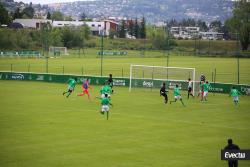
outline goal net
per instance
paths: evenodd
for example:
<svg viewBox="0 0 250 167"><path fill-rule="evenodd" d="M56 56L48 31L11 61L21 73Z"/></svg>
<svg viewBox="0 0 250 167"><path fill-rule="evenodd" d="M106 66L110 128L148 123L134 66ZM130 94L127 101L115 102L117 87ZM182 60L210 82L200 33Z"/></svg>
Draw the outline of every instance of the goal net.
<svg viewBox="0 0 250 167"><path fill-rule="evenodd" d="M192 82L192 89L194 94L197 89L198 84L196 84L195 79L195 68L174 67L157 66L137 65L131 65L130 68L130 76L129 91L131 91L133 87L151 88L159 88L161 87L163 82L165 82L167 87L165 88L170 89L172 89L177 83L181 89L186 90L188 89L188 79L190 78Z"/></svg>
<svg viewBox="0 0 250 167"><path fill-rule="evenodd" d="M64 55L68 55L67 51L67 47L58 47L52 46L50 47L49 48L49 55L56 56Z"/></svg>

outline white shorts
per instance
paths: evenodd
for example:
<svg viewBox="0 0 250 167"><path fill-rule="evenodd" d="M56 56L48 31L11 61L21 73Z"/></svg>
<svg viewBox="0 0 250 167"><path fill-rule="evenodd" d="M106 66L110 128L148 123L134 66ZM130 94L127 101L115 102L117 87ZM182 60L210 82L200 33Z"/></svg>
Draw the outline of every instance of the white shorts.
<svg viewBox="0 0 250 167"><path fill-rule="evenodd" d="M102 107L101 111L104 112L108 112L109 110L109 106L107 105L102 105Z"/></svg>
<svg viewBox="0 0 250 167"><path fill-rule="evenodd" d="M208 92L204 92L203 95L203 97L207 97L208 96Z"/></svg>
<svg viewBox="0 0 250 167"><path fill-rule="evenodd" d="M73 91L75 89L72 87L68 86L68 90Z"/></svg>
<svg viewBox="0 0 250 167"><path fill-rule="evenodd" d="M238 96L234 96L233 99L234 101L238 101L239 100Z"/></svg>
<svg viewBox="0 0 250 167"><path fill-rule="evenodd" d="M179 95L178 96L174 96L174 98L178 100L183 98Z"/></svg>
<svg viewBox="0 0 250 167"><path fill-rule="evenodd" d="M105 94L101 94L101 98L105 98ZM108 94L108 98L110 98L110 94Z"/></svg>

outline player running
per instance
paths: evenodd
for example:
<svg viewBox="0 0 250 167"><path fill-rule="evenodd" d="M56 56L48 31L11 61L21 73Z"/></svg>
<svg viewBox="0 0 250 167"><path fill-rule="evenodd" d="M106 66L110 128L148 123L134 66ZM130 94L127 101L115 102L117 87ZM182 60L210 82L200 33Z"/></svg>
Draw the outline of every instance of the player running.
<svg viewBox="0 0 250 167"><path fill-rule="evenodd" d="M177 102L175 101L180 100L183 106L185 106L185 105L182 100L182 98L180 92L180 87L179 89L178 84L176 84L176 87L174 89L174 98L175 100L174 101L170 101L170 105L172 102Z"/></svg>
<svg viewBox="0 0 250 167"><path fill-rule="evenodd" d="M68 90L64 92L63 93L64 96L67 92L68 93L66 97L68 98L72 92L73 92L77 82L77 78L71 79L73 78L70 78L67 83L68 83Z"/></svg>
<svg viewBox="0 0 250 167"><path fill-rule="evenodd" d="M211 87L209 82L207 80L206 83L203 84L203 88L204 92L203 91L203 96L202 100L208 101L207 100L208 92L210 87Z"/></svg>
<svg viewBox="0 0 250 167"><path fill-rule="evenodd" d="M82 85L83 91L84 92L77 95L80 96L84 96L86 93L88 96L89 101L90 99L90 95L88 89L90 88L89 83L89 79L85 79L87 80L84 80Z"/></svg>
<svg viewBox="0 0 250 167"><path fill-rule="evenodd" d="M192 92L192 82L190 78L188 80L188 99L189 99L190 94L193 98L194 96Z"/></svg>
<svg viewBox="0 0 250 167"><path fill-rule="evenodd" d="M238 105L239 99L239 97L238 96L242 94L234 87L233 86L230 92L229 96L232 96L233 97L233 101L235 105Z"/></svg>
<svg viewBox="0 0 250 167"><path fill-rule="evenodd" d="M109 113L109 105L114 106L112 105L114 104L110 103L110 98L109 98L107 93L106 95L105 93L104 98L100 98L101 100L101 109L100 113L104 115L106 111L107 115L107 119L108 121Z"/></svg>
<svg viewBox="0 0 250 167"><path fill-rule="evenodd" d="M105 84L101 89L100 91L101 95L101 98L104 98L105 96L106 93L108 95L108 99L109 97L110 99L111 89L109 85L107 85L106 81Z"/></svg>
<svg viewBox="0 0 250 167"><path fill-rule="evenodd" d="M164 81L163 84L160 90L160 96L163 96L165 99L165 104L167 104L168 100L167 92L169 91L166 90L166 86Z"/></svg>
<svg viewBox="0 0 250 167"><path fill-rule="evenodd" d="M200 94L201 96L201 101L203 101L204 91L204 81L201 81L199 87L200 85L200 89L199 92L197 96L199 99Z"/></svg>
<svg viewBox="0 0 250 167"><path fill-rule="evenodd" d="M109 85L111 89L111 93L113 93L115 91L111 88L113 88L113 81L112 74L109 74L108 85Z"/></svg>

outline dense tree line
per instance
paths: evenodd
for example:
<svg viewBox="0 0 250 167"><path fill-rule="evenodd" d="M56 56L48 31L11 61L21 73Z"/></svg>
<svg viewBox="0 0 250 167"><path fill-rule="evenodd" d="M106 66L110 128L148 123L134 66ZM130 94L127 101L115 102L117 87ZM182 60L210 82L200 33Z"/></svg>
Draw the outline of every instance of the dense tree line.
<svg viewBox="0 0 250 167"><path fill-rule="evenodd" d="M36 49L40 50L42 48L46 50L47 50L49 46L64 46L69 48L76 47L83 47L83 45L88 45L85 43L90 37L90 31L88 27L87 26L77 27L54 28L53 28L48 24L46 24L42 26L41 30L21 29L0 29L0 49L7 50L30 49Z"/></svg>
<svg viewBox="0 0 250 167"><path fill-rule="evenodd" d="M137 19L137 18L134 20L126 20L128 21L122 20L119 27L118 28L117 34L119 38L127 38L125 37L140 39L145 39L146 37L146 21L144 17L140 20Z"/></svg>
<svg viewBox="0 0 250 167"><path fill-rule="evenodd" d="M235 7L233 11L233 14L232 18L231 18L226 21L226 25L229 27L229 31L234 35L237 40L240 40L242 50L247 50L249 45L250 39L250 2L249 2L246 0L241 0L236 2Z"/></svg>

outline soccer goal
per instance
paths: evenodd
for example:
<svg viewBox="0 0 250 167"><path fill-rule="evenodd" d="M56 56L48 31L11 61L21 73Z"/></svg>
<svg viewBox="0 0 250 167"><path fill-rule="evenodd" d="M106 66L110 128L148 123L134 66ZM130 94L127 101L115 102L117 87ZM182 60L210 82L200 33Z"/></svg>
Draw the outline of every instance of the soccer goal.
<svg viewBox="0 0 250 167"><path fill-rule="evenodd" d="M49 55L57 56L64 55L68 55L67 48L68 47L58 47L52 46L50 47L49 48Z"/></svg>
<svg viewBox="0 0 250 167"><path fill-rule="evenodd" d="M188 79L190 78L192 82L193 92L194 94L196 89L195 78L195 68L175 67L156 66L138 65L130 65L130 76L129 91L131 91L132 87L136 87L153 88L159 88L162 84L162 82L166 82L168 88L172 88L177 84L183 88L180 88L186 90L188 87Z"/></svg>

